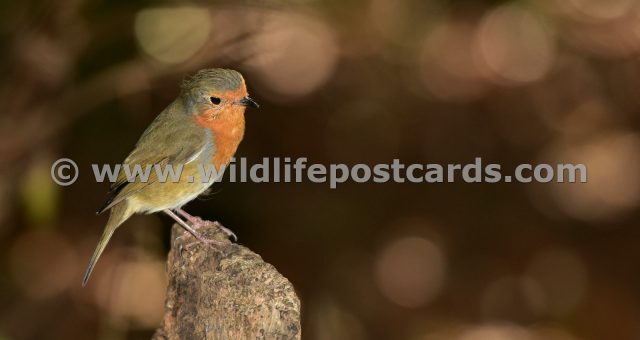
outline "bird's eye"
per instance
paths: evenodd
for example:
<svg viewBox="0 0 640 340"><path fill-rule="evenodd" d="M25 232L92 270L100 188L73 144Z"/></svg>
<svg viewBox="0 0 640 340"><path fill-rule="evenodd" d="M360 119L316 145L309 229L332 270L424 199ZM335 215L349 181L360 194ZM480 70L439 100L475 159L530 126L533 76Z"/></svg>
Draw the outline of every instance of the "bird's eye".
<svg viewBox="0 0 640 340"><path fill-rule="evenodd" d="M221 99L217 97L210 97L210 99L211 103L215 105L219 105L221 103Z"/></svg>

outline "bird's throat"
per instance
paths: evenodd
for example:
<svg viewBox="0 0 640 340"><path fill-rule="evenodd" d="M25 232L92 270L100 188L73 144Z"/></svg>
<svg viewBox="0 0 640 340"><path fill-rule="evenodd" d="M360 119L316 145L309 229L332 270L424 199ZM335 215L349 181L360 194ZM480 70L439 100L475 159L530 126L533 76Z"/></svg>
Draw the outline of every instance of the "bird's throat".
<svg viewBox="0 0 640 340"><path fill-rule="evenodd" d="M215 152L211 160L212 164L218 169L228 164L235 153L244 135L245 126L244 115L244 108L237 107L221 113L215 118L206 113L195 116L196 124L212 131L214 146L215 144Z"/></svg>

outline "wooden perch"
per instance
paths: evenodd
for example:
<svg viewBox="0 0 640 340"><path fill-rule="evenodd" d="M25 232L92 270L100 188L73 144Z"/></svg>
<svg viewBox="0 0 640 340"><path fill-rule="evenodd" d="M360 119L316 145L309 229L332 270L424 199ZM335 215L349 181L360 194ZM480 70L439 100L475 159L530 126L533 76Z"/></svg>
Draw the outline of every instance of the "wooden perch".
<svg viewBox="0 0 640 340"><path fill-rule="evenodd" d="M223 241L226 247L196 243L195 238L187 234L176 224L172 229L173 246L168 256L168 273L169 279L165 303L165 313L161 326L156 331L152 339L300 339L301 334L300 319L300 303L291 283L278 272L273 266L263 261L261 257L245 247L230 242L215 222L209 222L198 230L203 236Z"/></svg>

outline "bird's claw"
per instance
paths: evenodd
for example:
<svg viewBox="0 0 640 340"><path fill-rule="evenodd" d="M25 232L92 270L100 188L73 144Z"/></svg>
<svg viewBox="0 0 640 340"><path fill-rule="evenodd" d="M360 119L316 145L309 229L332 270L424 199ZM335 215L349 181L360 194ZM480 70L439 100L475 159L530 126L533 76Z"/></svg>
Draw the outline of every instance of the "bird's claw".
<svg viewBox="0 0 640 340"><path fill-rule="evenodd" d="M222 232L226 234L228 238L231 238L234 243L236 243L238 239L234 232L228 228L224 226L220 223L218 222L214 222L215 224Z"/></svg>
<svg viewBox="0 0 640 340"><path fill-rule="evenodd" d="M213 239L206 239L202 238L204 239L198 239L183 246L187 250L195 245L203 244L219 252L223 255L226 255L226 252L224 251L228 246L229 245L224 242L219 240Z"/></svg>

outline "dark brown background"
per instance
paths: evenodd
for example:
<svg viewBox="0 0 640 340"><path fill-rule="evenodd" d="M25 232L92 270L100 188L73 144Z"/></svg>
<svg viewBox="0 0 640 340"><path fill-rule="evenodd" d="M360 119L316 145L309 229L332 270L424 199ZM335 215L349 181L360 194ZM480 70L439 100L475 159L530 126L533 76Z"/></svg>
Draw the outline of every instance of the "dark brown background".
<svg viewBox="0 0 640 340"><path fill-rule="evenodd" d="M247 112L247 134L237 154L253 160L274 156L308 157L310 162L377 163L399 158L405 163L468 163L481 156L484 163L500 163L507 174L519 163L574 162L588 165L589 184L468 184L463 182L436 184L345 184L332 191L324 184L217 183L212 194L187 206L188 212L220 221L293 282L303 302L303 335L309 339L640 339L640 279L637 226L640 197L639 83L640 7L634 0L596 1L589 0L501 1L389 0L253 2L153 2L67 0L63 1L3 1L0 7L1 70L0 167L0 339L144 339L150 336L162 313L169 220L164 216L137 216L117 231L87 288L80 287L81 275L107 218L92 214L105 198L107 183L94 183L89 164L121 162L150 121L177 95L180 78L202 67L231 67L242 71L261 109ZM62 188L50 181L51 163L62 156L77 160L82 173L76 184Z"/></svg>

